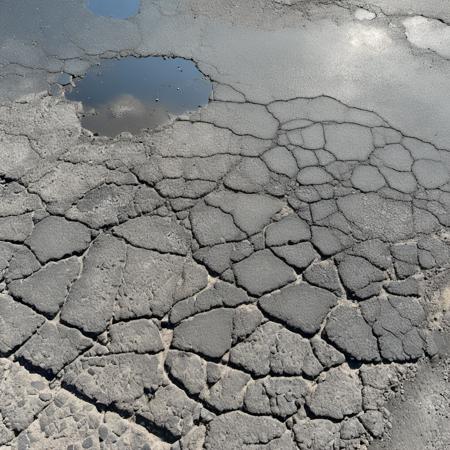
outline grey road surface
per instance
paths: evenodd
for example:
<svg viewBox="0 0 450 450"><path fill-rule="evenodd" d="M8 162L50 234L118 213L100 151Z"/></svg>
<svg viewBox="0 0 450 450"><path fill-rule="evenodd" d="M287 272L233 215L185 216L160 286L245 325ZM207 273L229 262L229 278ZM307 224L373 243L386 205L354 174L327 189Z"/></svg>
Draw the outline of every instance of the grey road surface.
<svg viewBox="0 0 450 450"><path fill-rule="evenodd" d="M2 0L0 6L0 450L126 450L335 450L339 449L442 450L450 448L449 326L450 322L450 9L443 0L310 1L304 0L141 0L137 14L117 10L108 14L103 7L79 0ZM104 137L81 127L88 107L63 97L68 85L76 86L92 67L118 57L170 56L192 60L212 85L209 104L147 124L150 129ZM127 97L116 114L133 111L140 103Z"/></svg>

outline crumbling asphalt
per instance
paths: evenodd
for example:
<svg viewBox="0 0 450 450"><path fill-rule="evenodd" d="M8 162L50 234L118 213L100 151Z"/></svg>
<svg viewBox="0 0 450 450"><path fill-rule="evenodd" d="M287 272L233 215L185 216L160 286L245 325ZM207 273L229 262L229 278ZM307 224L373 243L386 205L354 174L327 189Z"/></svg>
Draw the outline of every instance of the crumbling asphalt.
<svg viewBox="0 0 450 450"><path fill-rule="evenodd" d="M450 443L443 418L450 413L448 377L450 162L447 61L435 33L448 25L442 11L403 1L365 5L348 2L256 1L252 2L142 1L139 15L124 21L94 16L78 2L44 1L31 20L29 10L36 2L6 2L0 6L0 33L10 36L0 48L0 449L99 449L260 450L399 448L409 439L408 448L445 449ZM199 111L181 116L156 129L111 138L94 136L80 126L81 106L46 92L60 70L79 76L101 56L164 54L192 58L213 83L212 101ZM415 426L417 399L423 401L425 384L428 395L440 395L439 402L427 405L427 428ZM46 27L56 31L51 41ZM12 18L23 19L22 29Z"/></svg>

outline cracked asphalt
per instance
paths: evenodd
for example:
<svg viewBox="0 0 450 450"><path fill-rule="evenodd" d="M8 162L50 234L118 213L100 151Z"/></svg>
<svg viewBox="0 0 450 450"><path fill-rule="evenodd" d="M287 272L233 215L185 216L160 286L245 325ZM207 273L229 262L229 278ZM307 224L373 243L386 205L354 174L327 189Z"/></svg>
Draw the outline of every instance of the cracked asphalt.
<svg viewBox="0 0 450 450"><path fill-rule="evenodd" d="M80 0L3 0L0 6L0 450L126 450L335 450L339 449L442 450L449 449L450 385L450 146L449 11L440 1L388 0L359 1L253 0L141 0L139 14L124 20L95 16ZM108 137L96 136L81 127L82 105L50 93L62 73L78 78L104 57L166 55L192 59L213 84L210 102L199 110L170 119L157 129Z"/></svg>

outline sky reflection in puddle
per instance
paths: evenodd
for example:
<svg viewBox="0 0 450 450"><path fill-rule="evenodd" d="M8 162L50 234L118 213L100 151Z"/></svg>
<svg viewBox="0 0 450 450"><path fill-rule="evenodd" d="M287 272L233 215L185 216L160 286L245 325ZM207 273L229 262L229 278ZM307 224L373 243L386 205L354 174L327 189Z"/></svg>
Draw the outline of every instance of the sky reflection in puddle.
<svg viewBox="0 0 450 450"><path fill-rule="evenodd" d="M87 8L95 14L99 16L103 16L115 18L120 19L126 19L130 17L134 16L138 13L140 5L140 0L86 0L86 4Z"/></svg>
<svg viewBox="0 0 450 450"><path fill-rule="evenodd" d="M67 90L65 95L68 100L83 102L84 112L81 125L99 135L114 136L124 131L136 133L145 128L155 128L168 120L170 115L178 115L207 104L212 88L211 82L200 72L192 61L181 58L149 57L142 58L126 57L127 58L103 60L100 65L91 67L84 78L75 81L75 87Z"/></svg>

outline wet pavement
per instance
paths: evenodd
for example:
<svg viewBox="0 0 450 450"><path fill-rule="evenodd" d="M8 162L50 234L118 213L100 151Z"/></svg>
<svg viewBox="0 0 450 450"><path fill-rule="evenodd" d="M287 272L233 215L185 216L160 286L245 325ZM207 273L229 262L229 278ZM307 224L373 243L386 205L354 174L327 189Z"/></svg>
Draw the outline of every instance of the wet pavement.
<svg viewBox="0 0 450 450"><path fill-rule="evenodd" d="M76 0L1 1L0 12L0 449L77 449L270 450L395 449L440 450L450 446L445 424L449 414L448 360L450 285L450 154L448 48L450 14L440 1L388 0L331 2L284 0L157 0L125 3Z"/></svg>

